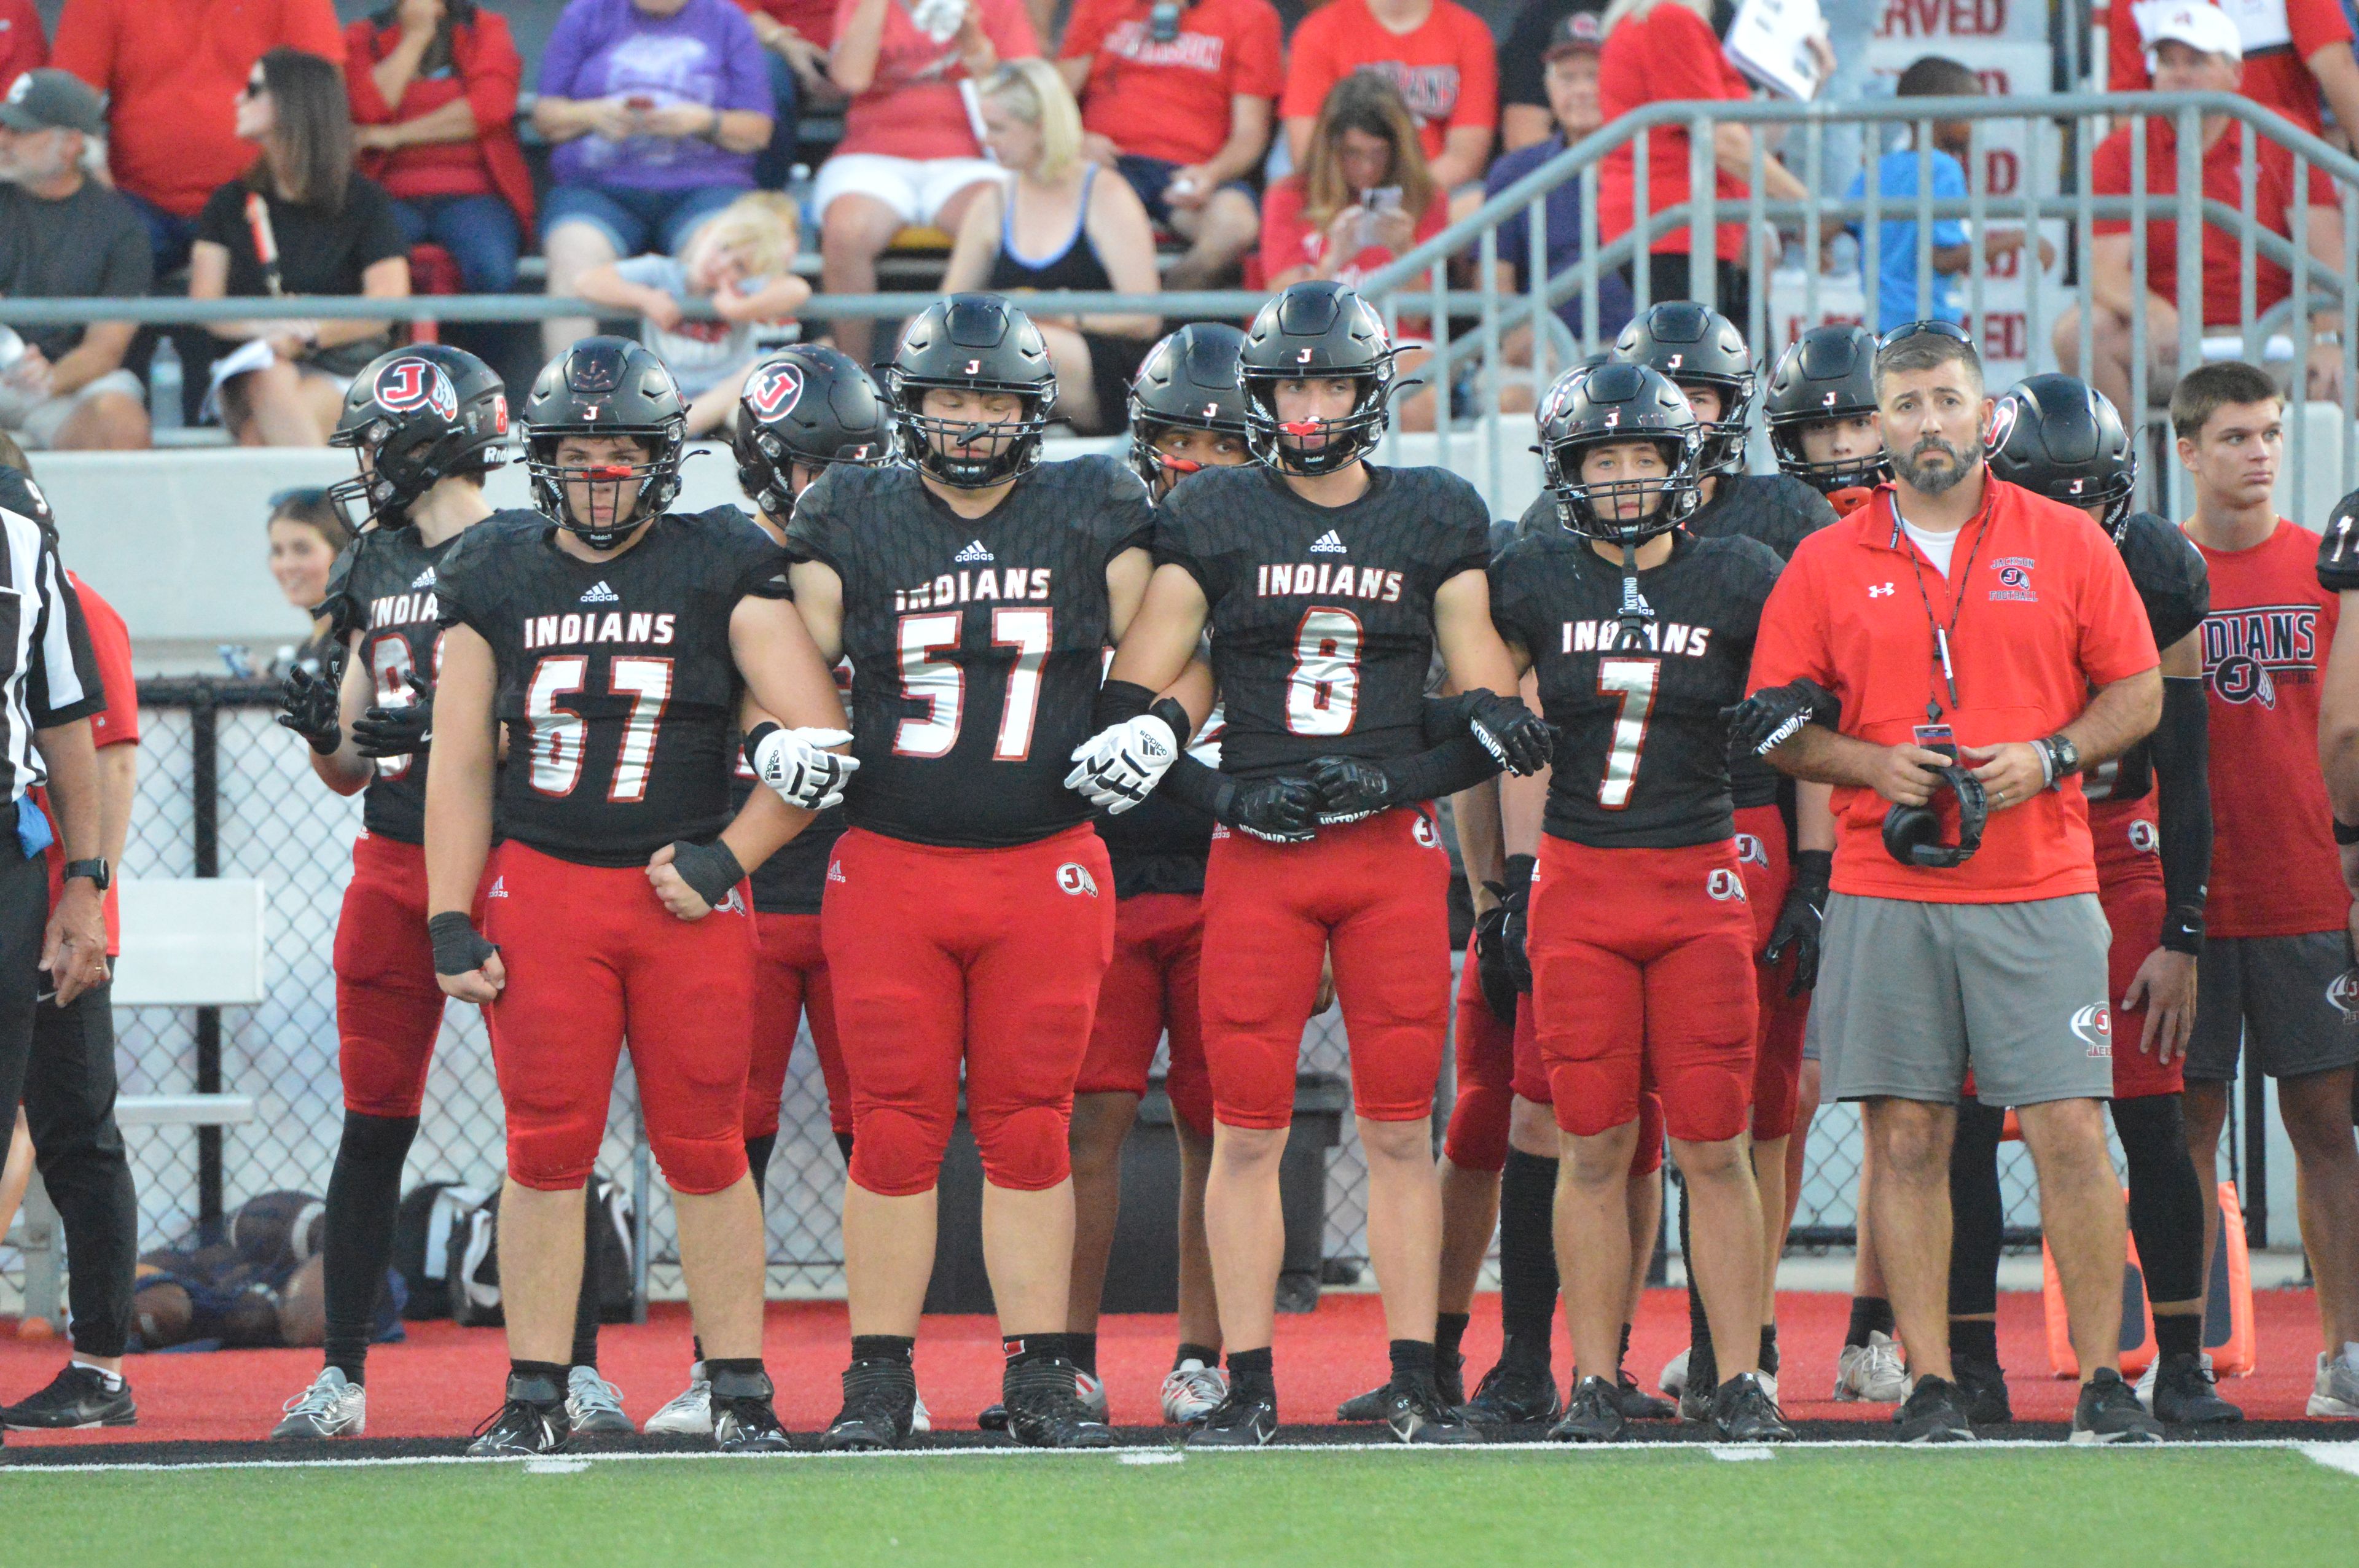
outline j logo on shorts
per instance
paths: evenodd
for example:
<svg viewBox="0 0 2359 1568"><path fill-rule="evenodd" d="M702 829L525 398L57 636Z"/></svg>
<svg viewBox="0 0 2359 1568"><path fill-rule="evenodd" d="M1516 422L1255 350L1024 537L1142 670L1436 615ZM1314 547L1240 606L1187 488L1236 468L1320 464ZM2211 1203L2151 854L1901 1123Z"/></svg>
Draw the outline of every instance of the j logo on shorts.
<svg viewBox="0 0 2359 1568"><path fill-rule="evenodd" d="M2080 1009L2073 1014L2071 1024L2071 1033L2085 1044L2087 1057L2111 1059L2112 1046L2109 1008L2104 1004L2093 1004Z"/></svg>
<svg viewBox="0 0 2359 1568"><path fill-rule="evenodd" d="M1068 861L1060 865L1057 870L1057 880L1060 890L1069 895L1097 897L1099 890L1090 871L1079 863Z"/></svg>

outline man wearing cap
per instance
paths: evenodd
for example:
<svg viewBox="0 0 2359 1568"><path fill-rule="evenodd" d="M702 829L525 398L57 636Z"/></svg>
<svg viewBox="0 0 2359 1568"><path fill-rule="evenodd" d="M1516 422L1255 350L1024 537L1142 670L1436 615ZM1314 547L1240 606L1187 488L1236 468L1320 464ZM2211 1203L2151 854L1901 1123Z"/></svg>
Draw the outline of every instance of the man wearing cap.
<svg viewBox="0 0 2359 1568"><path fill-rule="evenodd" d="M2353 25L2341 0L2239 0L2230 19L2236 28L2245 66L2244 94L2313 134L2322 134L2321 98L2348 135L2359 131L2359 60L2353 53ZM2115 0L2110 10L2108 90L2117 93L2160 89L2153 70L2160 24L2184 6L2189 0Z"/></svg>
<svg viewBox="0 0 2359 1568"><path fill-rule="evenodd" d="M2077 305L2060 315L2052 338L2060 369L2091 381L2135 426L2141 416L2132 399L2134 313L2137 310L2131 226L2126 217L2095 220L2089 263L2094 312L2091 365L2080 366L2082 319ZM2147 116L2143 188L2153 200L2146 240L2146 325L2150 406L2164 405L2179 374L2180 280L2175 215L2179 157L2176 114ZM2238 25L2218 6L2197 0L2180 0L2146 19L2152 84L2157 91L2241 92L2247 77ZM2256 180L2252 209L2258 223L2290 240L2297 200L2292 155L2283 145L2254 134L2228 114L2206 114L2200 123L2202 197L2241 211L2247 135L2252 137ZM2232 229L2206 222L2202 231L2201 327L2231 358L2242 352L2242 240ZM2306 245L2322 276L2343 274L2342 219L2333 181L2313 165L2308 181ZM2097 196L2128 196L2135 179L2133 128L2125 121L2093 153L2091 189ZM2314 314L2304 338L2310 396L2332 399L2341 351L2337 310ZM2288 269L2256 254L2253 309L2263 314L2292 292Z"/></svg>
<svg viewBox="0 0 2359 1568"><path fill-rule="evenodd" d="M2156 1441L2160 1432L2117 1371L2125 1220L2102 1115L2112 1088L2107 945L2080 775L2148 733L2161 713L2159 659L2140 602L2114 544L2086 515L1990 477L1983 455L1993 413L1976 349L1955 325L1933 321L1888 333L1875 361L1875 392L1894 477L1864 509L1801 542L1765 607L1750 678L1754 695L1735 711L1731 742L1761 751L1792 776L1832 784L1838 835L1811 1027L1830 1097L1863 1102L1875 1167L1870 1223L1916 1385L1896 1417L1904 1442L1954 1441L1972 1436L1948 1348L1949 1152L1968 1068L1984 1102L2016 1108L2038 1174L2043 1227L2060 1280L2083 1381L2072 1442Z"/></svg>
<svg viewBox="0 0 2359 1568"><path fill-rule="evenodd" d="M0 101L0 297L135 297L148 291L152 265L147 231L125 200L86 172L104 158L105 109L100 94L64 70L42 68L19 76ZM122 363L136 329L129 322L24 326L0 337L0 426L28 448L143 449L150 443L140 383Z"/></svg>

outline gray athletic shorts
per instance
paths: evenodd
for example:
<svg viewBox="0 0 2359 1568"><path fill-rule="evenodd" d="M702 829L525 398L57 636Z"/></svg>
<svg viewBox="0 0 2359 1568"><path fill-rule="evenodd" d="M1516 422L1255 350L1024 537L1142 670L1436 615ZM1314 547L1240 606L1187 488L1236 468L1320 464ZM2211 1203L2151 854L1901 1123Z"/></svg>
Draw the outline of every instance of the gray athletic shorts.
<svg viewBox="0 0 2359 1568"><path fill-rule="evenodd" d="M1818 983L1808 1030L1821 1056L1825 1100L1895 1098L1931 1103L1955 1104L1970 1066L1983 1104L2011 1107L2072 1098L2109 1098L2112 1091L2112 1040L2106 994L2110 930L2095 894L1989 904L1921 903L1834 893L1827 904Z"/></svg>
<svg viewBox="0 0 2359 1568"><path fill-rule="evenodd" d="M2277 936L2206 938L2199 959L2197 1015L2185 1065L2189 1080L2232 1081L2237 1076L2241 1043L2248 1039L2262 1071L2271 1077L2290 1078L2351 1066L2359 1061L2359 992L2352 985L2345 933L2334 932Z"/></svg>

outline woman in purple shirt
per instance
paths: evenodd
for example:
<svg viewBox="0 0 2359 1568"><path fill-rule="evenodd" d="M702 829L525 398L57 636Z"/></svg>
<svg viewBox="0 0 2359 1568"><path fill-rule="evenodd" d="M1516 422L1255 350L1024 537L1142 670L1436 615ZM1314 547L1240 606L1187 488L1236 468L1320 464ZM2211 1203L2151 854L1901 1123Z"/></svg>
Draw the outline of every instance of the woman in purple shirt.
<svg viewBox="0 0 2359 1568"><path fill-rule="evenodd" d="M545 49L533 122L555 148L550 160L556 182L542 209L549 292L566 296L581 272L652 249L676 254L698 224L753 186L754 156L770 138L773 99L764 52L744 12L727 0L570 0ZM590 321L570 319L543 324L547 351L553 355L593 329Z"/></svg>

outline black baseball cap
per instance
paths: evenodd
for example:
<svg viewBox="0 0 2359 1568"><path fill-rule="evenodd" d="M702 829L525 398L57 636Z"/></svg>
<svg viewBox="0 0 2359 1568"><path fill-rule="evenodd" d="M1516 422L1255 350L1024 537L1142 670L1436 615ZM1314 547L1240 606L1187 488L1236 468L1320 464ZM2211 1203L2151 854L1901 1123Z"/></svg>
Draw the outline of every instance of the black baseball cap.
<svg viewBox="0 0 2359 1568"><path fill-rule="evenodd" d="M105 98L67 70L44 67L19 74L0 103L0 124L14 131L29 133L56 128L71 129L94 137L106 135Z"/></svg>
<svg viewBox="0 0 2359 1568"><path fill-rule="evenodd" d="M1603 37L1598 16L1594 12L1577 10L1566 14L1549 31L1543 51L1543 59L1552 59L1574 51L1602 51Z"/></svg>

